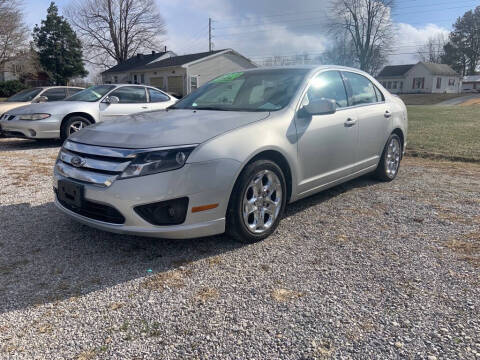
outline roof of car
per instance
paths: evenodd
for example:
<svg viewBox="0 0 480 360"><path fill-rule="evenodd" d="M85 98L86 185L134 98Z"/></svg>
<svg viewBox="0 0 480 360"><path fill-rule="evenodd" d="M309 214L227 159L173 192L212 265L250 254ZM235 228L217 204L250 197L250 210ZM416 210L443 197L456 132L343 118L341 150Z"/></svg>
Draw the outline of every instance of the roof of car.
<svg viewBox="0 0 480 360"><path fill-rule="evenodd" d="M38 87L44 89L63 88L72 88L83 89L85 88L74 86L41 86L43 87Z"/></svg>

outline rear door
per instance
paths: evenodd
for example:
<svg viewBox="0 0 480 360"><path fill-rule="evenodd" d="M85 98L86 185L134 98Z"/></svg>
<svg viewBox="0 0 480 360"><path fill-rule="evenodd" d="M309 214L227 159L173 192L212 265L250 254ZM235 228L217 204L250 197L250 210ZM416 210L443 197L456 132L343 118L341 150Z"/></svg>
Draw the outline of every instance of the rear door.
<svg viewBox="0 0 480 360"><path fill-rule="evenodd" d="M62 87L57 87L59 88L54 88L48 89L41 94L41 96L45 96L48 98L48 102L59 101L60 101L66 98L67 96L66 88Z"/></svg>
<svg viewBox="0 0 480 360"><path fill-rule="evenodd" d="M335 101L337 108L335 114L319 115L308 117L296 116L296 125L298 137L298 154L302 171L299 187L300 193L305 193L316 189L340 178L350 175L352 166L355 161L355 156L358 137L358 127L356 123L356 110L349 107L345 84L339 71L327 71L319 74L312 80L302 102L301 107L316 99L331 99Z"/></svg>
<svg viewBox="0 0 480 360"><path fill-rule="evenodd" d="M145 87L141 86L124 86L116 89L109 93L108 96L113 96L118 97L120 103L106 103L104 99L100 104L100 119L103 121L124 115L128 115L149 110L149 106Z"/></svg>
<svg viewBox="0 0 480 360"><path fill-rule="evenodd" d="M389 134L391 118L391 111L385 101L385 98L379 89L366 77L360 74L352 72L344 71L343 75L347 81L349 93L350 101L357 111L359 138L358 149L356 152L356 162L358 162L358 170L370 166L377 164L377 163Z"/></svg>

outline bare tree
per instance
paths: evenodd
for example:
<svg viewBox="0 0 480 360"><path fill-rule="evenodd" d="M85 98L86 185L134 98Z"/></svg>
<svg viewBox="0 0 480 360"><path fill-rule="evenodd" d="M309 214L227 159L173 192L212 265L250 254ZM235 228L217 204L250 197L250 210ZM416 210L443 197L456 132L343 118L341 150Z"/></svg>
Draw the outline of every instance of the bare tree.
<svg viewBox="0 0 480 360"><path fill-rule="evenodd" d="M18 53L26 48L28 30L24 24L23 19L23 15L20 7L21 3L17 0L0 0L0 67L2 67Z"/></svg>
<svg viewBox="0 0 480 360"><path fill-rule="evenodd" d="M385 61L390 50L390 45L393 38L393 27L391 17L391 10L394 4L394 0L334 0L331 19L329 28L332 33L346 32L347 36L347 40L351 41L353 45L354 55L356 61L361 70L373 73L381 67Z"/></svg>
<svg viewBox="0 0 480 360"><path fill-rule="evenodd" d="M426 62L437 63L441 63L444 55L444 47L448 42L446 35L442 33L436 35L429 38L425 44L418 48L417 52L417 56L420 61Z"/></svg>
<svg viewBox="0 0 480 360"><path fill-rule="evenodd" d="M107 66L115 63L120 64L138 52L159 49L161 45L161 38L166 32L166 25L157 8L154 0L72 0L66 12L68 18L82 39L84 50L87 56L86 61L96 65Z"/></svg>

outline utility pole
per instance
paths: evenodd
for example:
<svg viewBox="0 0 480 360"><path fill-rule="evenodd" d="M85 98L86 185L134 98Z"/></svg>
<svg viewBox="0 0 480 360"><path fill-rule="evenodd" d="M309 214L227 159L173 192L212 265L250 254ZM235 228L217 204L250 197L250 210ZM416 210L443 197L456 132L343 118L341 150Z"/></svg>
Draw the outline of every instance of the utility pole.
<svg viewBox="0 0 480 360"><path fill-rule="evenodd" d="M213 51L212 50L212 20L213 19L209 18L209 52Z"/></svg>

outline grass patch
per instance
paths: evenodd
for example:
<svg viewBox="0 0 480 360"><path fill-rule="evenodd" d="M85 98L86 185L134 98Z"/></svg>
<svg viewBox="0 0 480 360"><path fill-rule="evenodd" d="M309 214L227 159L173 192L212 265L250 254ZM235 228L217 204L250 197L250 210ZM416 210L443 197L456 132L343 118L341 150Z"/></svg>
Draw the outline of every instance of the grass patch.
<svg viewBox="0 0 480 360"><path fill-rule="evenodd" d="M2 102L6 100L8 98L4 98L0 97L0 102Z"/></svg>
<svg viewBox="0 0 480 360"><path fill-rule="evenodd" d="M195 299L200 302L205 303L210 300L217 299L219 296L219 291L214 288L208 287L204 287L195 295Z"/></svg>
<svg viewBox="0 0 480 360"><path fill-rule="evenodd" d="M477 267L480 267L480 235L477 231L464 236L463 239L452 239L446 243L446 247L460 255L460 259L468 262Z"/></svg>
<svg viewBox="0 0 480 360"><path fill-rule="evenodd" d="M296 291L285 289L279 288L281 289L274 289L271 294L272 297L275 301L280 302L284 302L302 297L304 295L301 293Z"/></svg>
<svg viewBox="0 0 480 360"><path fill-rule="evenodd" d="M439 158L444 158L453 160L480 161L480 147L477 142L480 137L480 108L475 106L464 107L454 106L408 106L409 123L408 142L408 149L418 156L429 155L438 155Z"/></svg>
<svg viewBox="0 0 480 360"><path fill-rule="evenodd" d="M432 105L437 104L441 102L459 97L465 96L466 94L459 93L461 94L400 94L399 97L403 100L406 105Z"/></svg>

